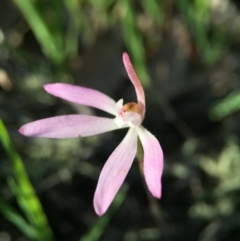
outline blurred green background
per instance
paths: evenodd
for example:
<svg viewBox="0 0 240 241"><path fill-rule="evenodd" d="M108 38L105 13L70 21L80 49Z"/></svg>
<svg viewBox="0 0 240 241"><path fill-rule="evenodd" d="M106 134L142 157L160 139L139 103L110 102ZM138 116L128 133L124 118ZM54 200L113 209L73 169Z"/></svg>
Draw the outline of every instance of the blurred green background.
<svg viewBox="0 0 240 241"><path fill-rule="evenodd" d="M0 192L0 241L36 240L43 241L92 241L96 240L109 241L173 241L177 240L192 241L240 241L240 67L240 3L236 0L57 0L0 0ZM19 127L27 122L47 117L75 113L105 115L99 111L68 103L47 94L43 89L44 83L59 82L72 83L97 89L117 100L123 98L127 102L136 100L132 85L127 76L122 63L123 51L128 51L146 92L147 110L143 125L159 139L165 154L165 166L163 178L163 195L161 200L156 200L149 195L139 171L136 160L122 188L109 211L100 219L94 213L92 201L100 171L108 157L124 136L126 131L122 130L82 139L58 140L27 138L18 133Z"/></svg>

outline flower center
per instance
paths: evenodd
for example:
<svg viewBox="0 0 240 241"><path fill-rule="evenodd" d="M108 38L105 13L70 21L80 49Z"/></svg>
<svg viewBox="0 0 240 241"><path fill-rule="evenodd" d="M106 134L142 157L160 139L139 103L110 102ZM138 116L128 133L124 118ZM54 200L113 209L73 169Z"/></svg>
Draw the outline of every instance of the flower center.
<svg viewBox="0 0 240 241"><path fill-rule="evenodd" d="M127 112L132 112L139 113L138 111L139 109L138 104L134 102L129 102L131 103L128 103L122 106L122 107L119 112L120 117L121 116L125 116L123 115Z"/></svg>
<svg viewBox="0 0 240 241"><path fill-rule="evenodd" d="M124 105L123 104L123 100L121 100L117 103L116 107L117 113L115 120L118 126L121 127L130 127L139 126L142 122L142 118L140 114L139 113L139 107L137 103L131 102Z"/></svg>

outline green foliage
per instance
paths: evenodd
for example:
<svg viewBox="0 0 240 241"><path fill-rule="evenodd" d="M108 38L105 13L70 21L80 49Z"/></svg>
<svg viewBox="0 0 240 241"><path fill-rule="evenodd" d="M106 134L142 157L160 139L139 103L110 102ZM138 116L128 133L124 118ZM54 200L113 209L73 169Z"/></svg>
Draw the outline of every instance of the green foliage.
<svg viewBox="0 0 240 241"><path fill-rule="evenodd" d="M168 18L166 8L167 1L161 1L155 0L147 1L143 0L138 3L134 1L123 0L119 1L113 0L109 1L103 0L94 1L90 0L82 1L73 0L69 1L65 0L59 1L55 0L47 1L39 0L35 1L27 0L13 0L19 8L37 39L43 51L53 64L63 66L67 61L75 58L78 54L78 50L80 41L86 45L92 44L96 38L98 32L120 24L124 41L127 48L132 58L137 71L144 86L150 85L150 79L147 71L145 58L146 52L146 42L154 36L148 36L148 32L140 31L138 21L141 16L148 16L148 18L159 33L163 30L164 21ZM211 65L218 61L225 51L225 45L226 33L219 27L214 29L210 36L210 4L208 0L180 0L176 2L181 14L186 21L194 39L199 53L204 62ZM67 23L65 18L67 15Z"/></svg>
<svg viewBox="0 0 240 241"><path fill-rule="evenodd" d="M212 120L219 120L223 118L233 114L239 111L240 109L240 92L237 90L232 92L229 95L213 104L214 105L210 108L209 115Z"/></svg>
<svg viewBox="0 0 240 241"><path fill-rule="evenodd" d="M239 174L240 170L240 154L239 143L233 138L229 138L228 142L226 146L219 155L219 158L213 158L206 156L202 155L198 157L197 163L202 170L210 177L216 179L212 187L205 188L204 198L200 200L193 205L190 210L190 215L194 217L201 217L205 219L214 219L220 216L229 216L233 214L235 206L237 205L238 199L237 194L240 188L240 178ZM207 200L213 200L210 202Z"/></svg>
<svg viewBox="0 0 240 241"><path fill-rule="evenodd" d="M39 9L36 3L30 0L14 0L14 1L17 5L23 14L25 18L30 26L36 37L42 47L43 52L47 55L52 62L58 65L61 65L64 61L64 53L60 50L63 48L61 36L58 33L56 36L56 32L52 32L44 18L43 14L42 13Z"/></svg>
<svg viewBox="0 0 240 241"><path fill-rule="evenodd" d="M14 176L9 179L9 185L21 209L26 216L29 223L29 226L24 220L18 213L7 204L3 201L1 201L1 211L4 215L10 221L14 224L27 235L37 240L53 240L52 233L46 217L40 202L30 181L27 174L22 161L19 155L12 144L10 138L6 129L1 119L0 121L0 140L11 161L14 174Z"/></svg>
<svg viewBox="0 0 240 241"><path fill-rule="evenodd" d="M78 53L79 43L79 38L86 44L92 43L96 36L96 31L100 31L96 28L101 28L108 27L119 20L122 28L123 36L124 40L133 60L134 65L142 81L143 85L147 86L150 82L145 63L145 51L142 37L136 24L138 15L132 2L123 0L121 1L90 1L80 2L76 0L67 1L67 0L60 1L52 0L47 3L41 0L36 1L24 0L14 0L31 28L43 51L53 64L61 66L69 59L76 57ZM161 13L159 16L158 5L156 1L149 2L141 1L149 16L153 10L153 18L157 25L159 24L162 18ZM67 11L67 14L69 19L67 25L64 21L63 16L63 11L64 7ZM111 7L115 11L108 11Z"/></svg>
<svg viewBox="0 0 240 241"><path fill-rule="evenodd" d="M207 0L193 0L195 1L187 0L178 0L177 3L178 7L187 23L197 46L198 51L202 58L205 63L212 65L218 61L222 55L224 50L225 42L225 36L223 32L222 32L220 28L214 30L211 37L209 37L210 17L210 2Z"/></svg>
<svg viewBox="0 0 240 241"><path fill-rule="evenodd" d="M38 228L36 228L28 223L14 208L5 201L1 199L0 200L0 212L6 219L17 227L23 233L28 237L34 240L41 240L41 235L37 229Z"/></svg>

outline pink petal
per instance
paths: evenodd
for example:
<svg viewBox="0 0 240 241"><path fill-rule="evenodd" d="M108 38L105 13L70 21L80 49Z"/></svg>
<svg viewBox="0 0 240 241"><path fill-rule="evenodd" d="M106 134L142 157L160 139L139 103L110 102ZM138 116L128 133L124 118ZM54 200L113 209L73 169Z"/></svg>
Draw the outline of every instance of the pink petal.
<svg viewBox="0 0 240 241"><path fill-rule="evenodd" d="M122 184L131 166L137 151L137 133L135 128L130 128L127 134L123 140L111 155L105 164L101 172L98 183L96 191L94 197L94 206L96 213L100 216L104 214L113 200L115 196Z"/></svg>
<svg viewBox="0 0 240 241"><path fill-rule="evenodd" d="M69 84L59 83L56 83L52 84L48 84L44 85L44 89L50 94L55 96L66 100L72 102L82 105L84 105L100 109L101 110L105 111L113 115L115 115L116 114L115 109L116 102L108 96L99 91L92 89L73 85Z"/></svg>
<svg viewBox="0 0 240 241"><path fill-rule="evenodd" d="M143 127L142 126L137 128L137 131L144 150L144 159L143 163L144 167L144 174L147 185L150 191L154 197L159 198L161 197L161 178L163 170L163 153L160 145L158 141L155 136L154 136L148 131Z"/></svg>
<svg viewBox="0 0 240 241"><path fill-rule="evenodd" d="M123 53L123 62L125 66L125 68L130 79L135 88L136 93L139 107L140 107L140 109L142 117L145 115L145 94L141 83L134 69L127 53Z"/></svg>
<svg viewBox="0 0 240 241"><path fill-rule="evenodd" d="M36 137L57 138L61 139L62 138L67 138L82 137L94 135L114 130L119 128L113 119L86 115L80 115L75 114L71 115L53 117L39 120L23 125L19 130L20 133L26 136Z"/></svg>

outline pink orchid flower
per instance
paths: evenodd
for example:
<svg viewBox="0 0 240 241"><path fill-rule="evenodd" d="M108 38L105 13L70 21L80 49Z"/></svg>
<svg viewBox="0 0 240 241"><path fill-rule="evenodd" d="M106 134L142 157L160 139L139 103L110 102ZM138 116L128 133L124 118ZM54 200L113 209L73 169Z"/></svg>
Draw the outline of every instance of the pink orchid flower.
<svg viewBox="0 0 240 241"><path fill-rule="evenodd" d="M145 96L143 88L127 54L123 52L123 62L129 77L135 88L138 103L131 102L123 105L123 99L116 102L105 94L93 89L61 83L45 84L44 89L50 94L74 103L93 107L105 111L114 116L114 118L108 118L86 115L75 114L48 118L39 120L24 125L18 130L22 135L33 137L58 138L75 138L94 135L117 129L126 128L130 128L122 141L110 156L104 166L101 172L94 197L94 206L96 213L100 216L104 214L113 200L121 186L132 164L137 152L138 136L143 147L144 154L143 167L143 171L148 188L154 197L161 198L161 178L163 170L163 155L161 147L157 139L141 125L145 114Z"/></svg>

